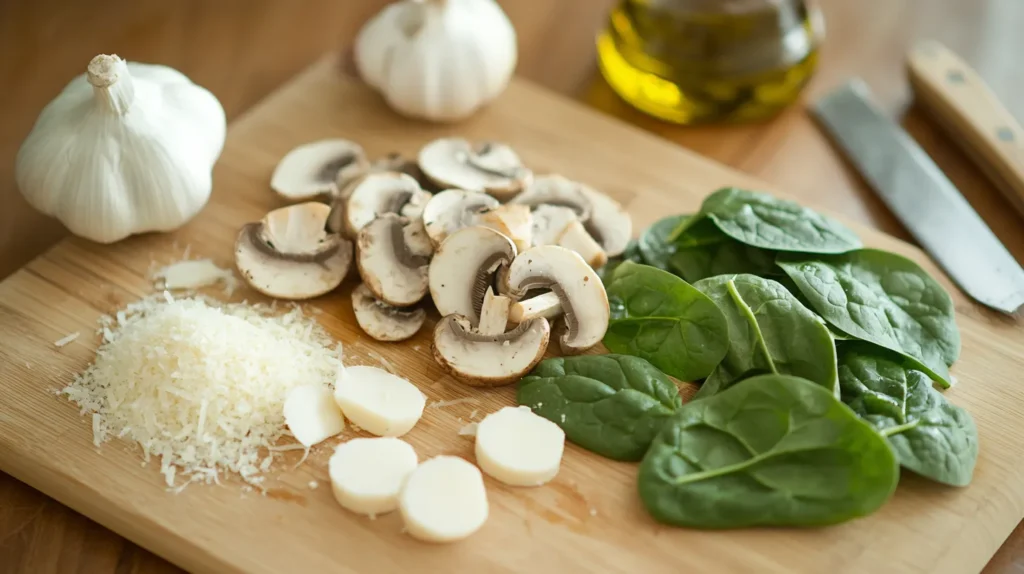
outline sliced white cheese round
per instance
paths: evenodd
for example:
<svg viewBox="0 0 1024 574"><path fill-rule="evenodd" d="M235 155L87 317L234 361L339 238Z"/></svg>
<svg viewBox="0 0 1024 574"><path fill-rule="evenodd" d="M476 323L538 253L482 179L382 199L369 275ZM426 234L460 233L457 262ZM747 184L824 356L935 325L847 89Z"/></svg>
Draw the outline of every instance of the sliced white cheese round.
<svg viewBox="0 0 1024 574"><path fill-rule="evenodd" d="M425 395L412 383L379 368L370 366L352 366L345 369L336 386L334 398L344 414L352 423L375 435L393 437L401 436L410 431L422 415L426 400Z"/></svg>
<svg viewBox="0 0 1024 574"><path fill-rule="evenodd" d="M344 417L333 397L330 387L317 384L294 387L287 395L283 408L285 422L297 441L308 448L344 430Z"/></svg>
<svg viewBox="0 0 1024 574"><path fill-rule="evenodd" d="M395 510L398 506L398 496L407 477L417 466L417 456L412 446L400 439L388 437L374 438L356 438L338 446L329 461L329 474L334 495L341 506L359 514L374 516Z"/></svg>
<svg viewBox="0 0 1024 574"><path fill-rule="evenodd" d="M442 455L426 461L418 466L407 479L401 493L399 506L406 532L415 538L430 542L449 542L462 539L477 531L484 523L488 515L488 503L481 473L474 465L459 457Z"/></svg>
<svg viewBox="0 0 1024 574"><path fill-rule="evenodd" d="M533 413L528 406L503 408L485 417L477 426L475 448L477 463L485 473L504 483L515 486L534 486L543 484L555 477L559 470L564 448L565 435L563 430L554 423Z"/></svg>

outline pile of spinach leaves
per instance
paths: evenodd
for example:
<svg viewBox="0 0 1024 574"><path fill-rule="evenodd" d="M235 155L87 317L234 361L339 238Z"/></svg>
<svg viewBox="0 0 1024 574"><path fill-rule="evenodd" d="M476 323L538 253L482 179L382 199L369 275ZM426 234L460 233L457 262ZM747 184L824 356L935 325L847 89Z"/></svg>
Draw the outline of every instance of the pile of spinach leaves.
<svg viewBox="0 0 1024 574"><path fill-rule="evenodd" d="M972 418L935 388L950 386L949 368L960 354L960 340L951 297L915 262L890 252L864 248L858 237L839 222L797 204L756 192L727 187L708 196L696 214L666 217L644 230L623 256L598 271L610 296L611 318L604 345L615 354L545 360L519 384L518 402L562 426L569 441L616 460L640 460L639 493L650 514L663 522L690 527L809 526L835 523L871 513L892 496L901 467L940 483L962 487L970 483L978 453L977 432ZM663 375L703 383L692 401L682 405L673 383Z"/></svg>

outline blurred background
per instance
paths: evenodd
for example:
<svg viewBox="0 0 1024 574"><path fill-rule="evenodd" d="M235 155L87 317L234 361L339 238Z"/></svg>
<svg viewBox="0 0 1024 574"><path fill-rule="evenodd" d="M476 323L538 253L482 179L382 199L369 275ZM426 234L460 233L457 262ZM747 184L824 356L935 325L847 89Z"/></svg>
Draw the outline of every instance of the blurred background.
<svg viewBox="0 0 1024 574"><path fill-rule="evenodd" d="M384 0L175 0L6 0L0 3L0 76L6 84L0 96L0 277L8 274L62 236L60 225L30 210L13 186L14 155L43 106L98 53L116 53L127 59L171 65L214 92L232 120L286 80L328 52L343 54L364 22L388 2ZM827 182L853 190L850 194L836 193L835 207L891 232L903 233L873 197L856 185L798 104L765 124L683 128L645 116L622 101L598 74L595 37L606 25L617 0L499 0L519 34L519 75L675 141L702 154L750 172L803 196ZM806 102L852 75L863 75L882 102L894 110L910 102L902 63L905 52L916 39L937 38L973 64L1017 117L1024 117L1024 74L1015 73L1024 43L1018 28L1024 20L1024 3L1019 0L816 0L807 4L820 7L828 31L810 85L799 96ZM997 195L973 197L972 185L963 186L974 170L954 150L932 142L945 137L912 113L907 120L911 130L985 217L1007 207ZM1008 246L1013 244L998 221L990 224Z"/></svg>
<svg viewBox="0 0 1024 574"><path fill-rule="evenodd" d="M599 74L596 37L609 26L609 15L620 3L616 0L500 0L519 37L518 75L726 164L751 173L793 194L906 239L907 233L842 160L806 112L804 105L853 75L864 77L888 112L903 114L903 125L943 169L1009 249L1022 257L1024 230L1009 205L980 172L912 100L903 65L906 52L919 39L936 38L973 65L1017 118L1024 118L1024 80L1019 61L1024 51L1024 0L819 0L807 3L822 12L826 33L809 85L793 94L797 101L766 120L734 124L712 121L696 127L682 126L651 117L622 100ZM164 64L178 69L219 97L231 121L308 65L323 57L337 58L343 71L350 44L363 23L388 3L384 0L5 0L0 3L0 115L0 277L5 276L54 243L65 233L59 224L31 210L14 187L14 156L43 106L98 53L115 53L129 60ZM178 571L168 564L9 477L0 474L0 572L91 572ZM1024 535L1019 528L986 572L1024 572ZM755 0L771 4L784 0Z"/></svg>

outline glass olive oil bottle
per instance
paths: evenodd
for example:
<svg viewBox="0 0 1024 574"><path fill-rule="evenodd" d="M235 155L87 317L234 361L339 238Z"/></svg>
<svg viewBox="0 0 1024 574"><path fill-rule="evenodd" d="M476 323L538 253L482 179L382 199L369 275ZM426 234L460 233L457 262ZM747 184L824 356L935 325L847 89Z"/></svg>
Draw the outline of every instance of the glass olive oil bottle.
<svg viewBox="0 0 1024 574"><path fill-rule="evenodd" d="M819 15L802 0L623 0L611 13L607 27L598 37L598 58L604 78L621 97L642 111L665 120L682 124L752 121L769 117L794 101L813 73L816 66L820 24Z"/></svg>

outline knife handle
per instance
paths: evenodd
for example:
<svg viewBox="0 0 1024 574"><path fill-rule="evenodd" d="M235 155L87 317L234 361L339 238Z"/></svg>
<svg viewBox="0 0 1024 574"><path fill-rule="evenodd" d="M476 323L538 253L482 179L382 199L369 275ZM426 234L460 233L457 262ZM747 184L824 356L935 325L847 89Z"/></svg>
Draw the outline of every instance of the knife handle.
<svg viewBox="0 0 1024 574"><path fill-rule="evenodd" d="M907 57L908 75L918 101L932 113L994 184L1013 204L1020 213L1024 216L1024 129L1012 114L1006 109L980 76L958 56L938 42L928 41L913 47Z"/></svg>

